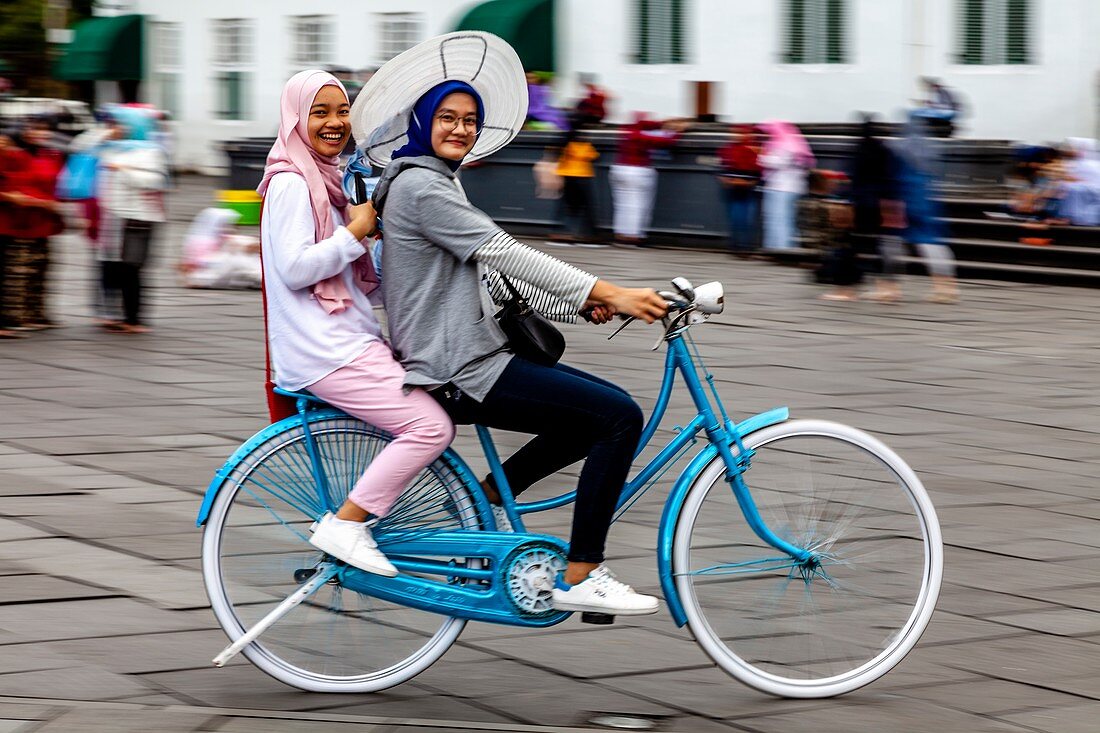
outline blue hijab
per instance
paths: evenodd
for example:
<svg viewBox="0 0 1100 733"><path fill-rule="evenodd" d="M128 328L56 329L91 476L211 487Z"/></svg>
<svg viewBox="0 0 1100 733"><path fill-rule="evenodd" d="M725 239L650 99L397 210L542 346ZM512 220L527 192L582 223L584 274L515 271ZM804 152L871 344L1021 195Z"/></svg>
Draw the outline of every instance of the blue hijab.
<svg viewBox="0 0 1100 733"><path fill-rule="evenodd" d="M476 102L479 127L484 123L484 106L481 98L474 88L465 82L454 80L449 80L437 85L421 96L412 109L407 134L409 142L392 153L391 160L407 157L430 156L439 158L434 151L431 140L432 128L436 109L447 95L458 92L469 94ZM454 172L461 166L461 161L453 161L441 158Z"/></svg>
<svg viewBox="0 0 1100 733"><path fill-rule="evenodd" d="M108 118L125 129L125 138L111 141L107 143L111 148L128 150L157 148L161 146L153 139L157 129L157 121L152 112L146 109L117 105L110 108L107 112Z"/></svg>

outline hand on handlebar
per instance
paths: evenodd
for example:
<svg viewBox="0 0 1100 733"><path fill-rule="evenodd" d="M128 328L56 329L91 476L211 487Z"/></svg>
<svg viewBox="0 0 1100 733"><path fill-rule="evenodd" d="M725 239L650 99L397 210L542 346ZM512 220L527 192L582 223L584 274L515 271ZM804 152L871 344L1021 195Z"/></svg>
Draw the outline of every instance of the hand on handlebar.
<svg viewBox="0 0 1100 733"><path fill-rule="evenodd" d="M584 309L580 314L586 321L598 325L604 324L612 320L616 313L609 307L605 305L593 305Z"/></svg>
<svg viewBox="0 0 1100 733"><path fill-rule="evenodd" d="M613 313L638 318L648 323L652 323L666 314L668 309L667 303L655 290L648 288L624 288L603 280L598 280L589 295L589 305L604 306Z"/></svg>

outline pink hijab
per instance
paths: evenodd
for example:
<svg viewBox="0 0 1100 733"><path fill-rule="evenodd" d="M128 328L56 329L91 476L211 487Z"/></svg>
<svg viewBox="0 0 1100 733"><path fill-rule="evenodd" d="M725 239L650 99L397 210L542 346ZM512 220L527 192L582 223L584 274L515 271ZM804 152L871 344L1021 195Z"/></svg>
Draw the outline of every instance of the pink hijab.
<svg viewBox="0 0 1100 733"><path fill-rule="evenodd" d="M782 152L789 152L797 164L804 168L812 168L816 161L810 147L797 126L790 122L778 120L773 120L763 123L760 127L769 135L762 152L766 155L772 155Z"/></svg>
<svg viewBox="0 0 1100 733"><path fill-rule="evenodd" d="M315 241L319 242L332 236L335 230L331 207L344 208L349 203L342 189L337 157L322 156L310 145L308 130L309 113L317 93L326 85L335 85L347 96L346 88L333 76L322 70L306 70L293 75L285 85L281 97L280 125L277 138L267 157L264 176L256 191L263 197L273 176L283 172L295 172L306 180L313 212ZM350 296L339 274L315 284L312 288L313 296L328 314L339 313L345 310L350 302ZM358 286L367 294L376 289L379 283L369 255L365 252L354 264Z"/></svg>

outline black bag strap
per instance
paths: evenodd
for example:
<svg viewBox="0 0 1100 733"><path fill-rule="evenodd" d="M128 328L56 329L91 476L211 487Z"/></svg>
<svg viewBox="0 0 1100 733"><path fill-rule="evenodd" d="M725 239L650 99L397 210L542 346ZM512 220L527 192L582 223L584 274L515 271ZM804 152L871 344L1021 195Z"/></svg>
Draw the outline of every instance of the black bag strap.
<svg viewBox="0 0 1100 733"><path fill-rule="evenodd" d="M521 307L526 307L527 303L524 297L516 288L508 277L498 270L498 273L501 279L513 297Z"/></svg>

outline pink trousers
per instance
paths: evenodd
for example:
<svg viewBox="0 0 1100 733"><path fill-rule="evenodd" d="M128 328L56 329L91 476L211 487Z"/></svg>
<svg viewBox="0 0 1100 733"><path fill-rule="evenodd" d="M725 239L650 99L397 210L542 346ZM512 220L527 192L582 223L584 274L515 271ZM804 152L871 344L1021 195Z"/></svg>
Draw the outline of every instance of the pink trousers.
<svg viewBox="0 0 1100 733"><path fill-rule="evenodd" d="M420 388L406 394L403 385L405 371L395 359L388 345L381 341L373 341L355 360L309 386L311 393L349 414L393 434L395 439L378 454L359 479L348 498L359 507L380 517L386 515L408 483L443 452L454 438L454 427L449 417L434 399Z"/></svg>

